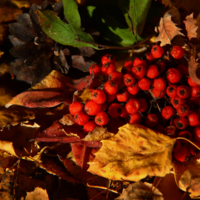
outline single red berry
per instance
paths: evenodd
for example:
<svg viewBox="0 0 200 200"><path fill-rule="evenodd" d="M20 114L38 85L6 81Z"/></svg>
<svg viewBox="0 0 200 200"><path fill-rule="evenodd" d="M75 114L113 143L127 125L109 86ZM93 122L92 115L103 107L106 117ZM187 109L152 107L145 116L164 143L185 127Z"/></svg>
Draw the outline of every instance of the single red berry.
<svg viewBox="0 0 200 200"><path fill-rule="evenodd" d="M173 120L173 124L179 129L185 129L188 125L188 120L184 117L179 117L181 118L177 118Z"/></svg>
<svg viewBox="0 0 200 200"><path fill-rule="evenodd" d="M174 137L176 134L177 129L175 125L171 124L173 125L166 126L164 130L164 133L169 136L172 137Z"/></svg>
<svg viewBox="0 0 200 200"><path fill-rule="evenodd" d="M180 66L179 64L176 68L178 69L181 74L182 77L183 75L183 77L188 75L189 74L188 70L188 66L187 68L186 66L181 64Z"/></svg>
<svg viewBox="0 0 200 200"><path fill-rule="evenodd" d="M181 78L181 74L179 70L174 68L169 68L171 69L168 69L166 78L167 78L168 81L173 84L176 83L178 83L179 82Z"/></svg>
<svg viewBox="0 0 200 200"><path fill-rule="evenodd" d="M110 104L108 111L108 112L110 116L115 118L120 116L122 112L122 106L118 103L114 103Z"/></svg>
<svg viewBox="0 0 200 200"><path fill-rule="evenodd" d="M196 86L193 86L189 89L191 89L191 96L194 97L200 97L200 85Z"/></svg>
<svg viewBox="0 0 200 200"><path fill-rule="evenodd" d="M190 88L188 86L184 85L181 85L177 87L177 96L179 96L179 97L184 99L189 97L190 93Z"/></svg>
<svg viewBox="0 0 200 200"><path fill-rule="evenodd" d="M145 122L147 126L151 128L155 127L158 123L158 116L155 114L153 114L151 113L147 115L146 118Z"/></svg>
<svg viewBox="0 0 200 200"><path fill-rule="evenodd" d="M121 72L122 74L131 73L131 70L133 66L133 61L126 61L124 64L124 66L121 70Z"/></svg>
<svg viewBox="0 0 200 200"><path fill-rule="evenodd" d="M82 103L78 101L73 102L69 107L69 110L72 116L73 115L74 115L79 112L82 111L83 107Z"/></svg>
<svg viewBox="0 0 200 200"><path fill-rule="evenodd" d="M135 124L135 123L139 124L142 120L141 116L139 112L135 112L137 113L131 114L129 116L129 123L131 124Z"/></svg>
<svg viewBox="0 0 200 200"><path fill-rule="evenodd" d="M147 67L146 76L149 78L153 79L157 77L158 75L159 77L159 71L157 66L155 65L151 65Z"/></svg>
<svg viewBox="0 0 200 200"><path fill-rule="evenodd" d="M95 123L100 126L105 125L107 124L109 120L108 115L104 112L100 112L96 114L98 115L95 116Z"/></svg>
<svg viewBox="0 0 200 200"><path fill-rule="evenodd" d="M102 65L101 71L103 75L107 76L111 73L115 71L116 71L116 67L115 64L114 64L111 62L107 62L106 64Z"/></svg>
<svg viewBox="0 0 200 200"><path fill-rule="evenodd" d="M185 104L186 100L185 102L185 99L182 99L178 96L176 96L172 98L171 97L170 101L174 108L178 108L180 105Z"/></svg>
<svg viewBox="0 0 200 200"><path fill-rule="evenodd" d="M95 127L96 127L96 123L94 121L90 121L88 122L83 126L83 130L85 133L92 132Z"/></svg>
<svg viewBox="0 0 200 200"><path fill-rule="evenodd" d="M136 79L141 79L145 76L146 72L146 67L143 65L136 65L138 66L133 66L132 70L131 71L133 75Z"/></svg>
<svg viewBox="0 0 200 200"><path fill-rule="evenodd" d="M159 90L165 90L166 84L166 82L164 78L162 77L160 78L155 78L153 83L153 87Z"/></svg>
<svg viewBox="0 0 200 200"><path fill-rule="evenodd" d="M188 117L189 125L192 126L199 126L200 124L200 115L198 113L194 112L193 112L189 114Z"/></svg>
<svg viewBox="0 0 200 200"><path fill-rule="evenodd" d="M115 64L115 57L114 56L110 54L108 54L104 55L101 59L102 66L103 65L107 63L110 62L114 64Z"/></svg>
<svg viewBox="0 0 200 200"><path fill-rule="evenodd" d="M148 106L148 105L147 101L143 98L139 98L137 99L140 105L140 107L139 111L141 112L145 112L147 110Z"/></svg>
<svg viewBox="0 0 200 200"><path fill-rule="evenodd" d="M188 105L187 104L183 104L181 105L177 108L177 112L180 117L188 116L190 112L190 109Z"/></svg>
<svg viewBox="0 0 200 200"><path fill-rule="evenodd" d="M112 95L116 94L116 93L118 89L118 85L116 81L107 81L104 85L104 90L107 94Z"/></svg>
<svg viewBox="0 0 200 200"><path fill-rule="evenodd" d="M159 99L163 98L165 94L165 90L159 90L155 88L154 89L153 87L152 92L154 96L154 97Z"/></svg>
<svg viewBox="0 0 200 200"><path fill-rule="evenodd" d="M188 80L188 84L191 86L198 86L198 84L194 81L193 80L189 75Z"/></svg>
<svg viewBox="0 0 200 200"><path fill-rule="evenodd" d="M129 100L125 105L126 110L129 114L133 114L137 112L138 110L139 112L140 105L138 101L139 100L133 99L129 99Z"/></svg>
<svg viewBox="0 0 200 200"><path fill-rule="evenodd" d="M150 63L154 61L155 59L152 54L151 52L147 52L146 55L146 59L148 63Z"/></svg>
<svg viewBox="0 0 200 200"><path fill-rule="evenodd" d="M129 94L125 89L121 89L123 90L119 90L116 95L116 99L120 102L126 102L128 100Z"/></svg>
<svg viewBox="0 0 200 200"><path fill-rule="evenodd" d="M200 126L195 126L193 130L193 133L194 139L196 142L200 142Z"/></svg>
<svg viewBox="0 0 200 200"><path fill-rule="evenodd" d="M90 101L87 101L84 107L85 112L89 115L94 116L99 112L100 112L101 108L101 105L97 103L92 100L88 100Z"/></svg>
<svg viewBox="0 0 200 200"><path fill-rule="evenodd" d="M134 58L136 59L133 61L133 66L142 65L145 67L147 67L147 62L144 60L138 58Z"/></svg>
<svg viewBox="0 0 200 200"><path fill-rule="evenodd" d="M114 95L107 95L107 99L108 103L112 102L112 100L113 102L116 96L116 94L112 94Z"/></svg>
<svg viewBox="0 0 200 200"><path fill-rule="evenodd" d="M121 72L116 71L112 72L110 75L109 73L108 80L112 81L116 81L118 84L119 85L123 84L123 74Z"/></svg>
<svg viewBox="0 0 200 200"><path fill-rule="evenodd" d="M97 103L99 104L103 104L106 100L107 96L106 98L106 95L104 91L100 89L95 89L97 90L92 90L91 95L92 100Z"/></svg>
<svg viewBox="0 0 200 200"><path fill-rule="evenodd" d="M129 86L126 88L129 93L133 95L136 95L138 93L139 89L138 83L136 81L135 83L130 86Z"/></svg>
<svg viewBox="0 0 200 200"><path fill-rule="evenodd" d="M173 148L173 152L174 152L178 151L181 147L181 143L180 140L176 140L175 144Z"/></svg>
<svg viewBox="0 0 200 200"><path fill-rule="evenodd" d="M123 118L128 118L129 117L129 113L126 111L125 106L122 106L122 112L120 116Z"/></svg>
<svg viewBox="0 0 200 200"><path fill-rule="evenodd" d="M123 78L123 82L125 86L131 86L135 81L134 77L130 74L128 73L124 75Z"/></svg>
<svg viewBox="0 0 200 200"><path fill-rule="evenodd" d="M164 55L164 50L161 46L157 45L154 45L151 50L151 53L154 58L158 58L162 57L163 53Z"/></svg>
<svg viewBox="0 0 200 200"><path fill-rule="evenodd" d="M166 92L168 96L172 98L176 97L177 93L177 86L175 85L170 85L166 88Z"/></svg>
<svg viewBox="0 0 200 200"><path fill-rule="evenodd" d="M180 46L173 46L173 47L170 53L171 54L173 58L178 59L182 58L183 57L185 53L183 48Z"/></svg>
<svg viewBox="0 0 200 200"><path fill-rule="evenodd" d="M190 140L191 140L192 136L190 132L188 131L181 131L178 133L178 137L182 137L187 139ZM188 142L184 140L181 140L181 141L182 144L186 144Z"/></svg>
<svg viewBox="0 0 200 200"><path fill-rule="evenodd" d="M90 66L89 71L89 72L92 76L93 73L95 77L98 77L101 73L101 67L99 65L95 64L94 64Z"/></svg>
<svg viewBox="0 0 200 200"><path fill-rule="evenodd" d="M196 147L191 144L189 144L188 148L192 156L193 155L197 155L199 152L199 151Z"/></svg>
<svg viewBox="0 0 200 200"><path fill-rule="evenodd" d="M160 60L156 62L156 66L157 66L160 74L165 71L166 67L166 65L164 61L162 60Z"/></svg>
<svg viewBox="0 0 200 200"><path fill-rule="evenodd" d="M84 126L89 120L89 116L82 111L79 112L74 115L74 121L79 125Z"/></svg>
<svg viewBox="0 0 200 200"><path fill-rule="evenodd" d="M162 109L161 114L163 117L163 118L168 120L169 119L175 114L175 112L174 108L173 108L170 106L166 106Z"/></svg>
<svg viewBox="0 0 200 200"><path fill-rule="evenodd" d="M141 90L148 91L150 88L151 84L151 80L150 80L147 78L143 78L138 81L138 85Z"/></svg>
<svg viewBox="0 0 200 200"><path fill-rule="evenodd" d="M184 162L188 160L190 155L190 153L188 149L184 146L181 146L178 151L173 152L173 156L177 161Z"/></svg>

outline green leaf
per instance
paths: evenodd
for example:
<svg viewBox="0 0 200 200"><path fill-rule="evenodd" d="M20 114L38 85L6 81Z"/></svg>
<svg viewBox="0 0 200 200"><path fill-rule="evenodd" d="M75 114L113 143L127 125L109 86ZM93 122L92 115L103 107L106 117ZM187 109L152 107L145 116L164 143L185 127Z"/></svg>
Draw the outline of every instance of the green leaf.
<svg viewBox="0 0 200 200"><path fill-rule="evenodd" d="M37 10L37 14L38 16L39 22L44 32L50 37L57 42L64 45L67 45L75 47L91 47L97 49L99 48L95 46L93 39L90 35L81 31L82 30L77 31L69 24L65 23L58 17L57 17L55 12L48 10L43 11Z"/></svg>
<svg viewBox="0 0 200 200"><path fill-rule="evenodd" d="M81 19L78 11L78 7L77 3L73 0L63 0L64 14L66 19L71 26L73 26L73 28L77 30L81 28Z"/></svg>
<svg viewBox="0 0 200 200"><path fill-rule="evenodd" d="M122 24L113 17L107 12L99 8L97 8L94 6L87 6L87 11L91 20L95 22L94 24L97 31L98 30L100 33L100 37L110 42L110 43L114 43L121 46L130 46L134 44L135 42L135 36L134 36L126 25ZM137 39L140 41L143 39L139 38Z"/></svg>
<svg viewBox="0 0 200 200"><path fill-rule="evenodd" d="M127 23L131 31L135 33L137 35L141 35L142 32L144 27L148 11L150 7L151 1L152 0L142 0L144 1L138 0L118 0L118 5L119 7L122 11L125 17Z"/></svg>

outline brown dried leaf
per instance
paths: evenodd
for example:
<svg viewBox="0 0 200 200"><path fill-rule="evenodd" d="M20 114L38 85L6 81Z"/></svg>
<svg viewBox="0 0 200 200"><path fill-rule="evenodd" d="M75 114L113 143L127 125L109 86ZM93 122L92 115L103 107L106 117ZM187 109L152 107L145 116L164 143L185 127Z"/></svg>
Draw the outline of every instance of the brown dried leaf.
<svg viewBox="0 0 200 200"><path fill-rule="evenodd" d="M192 38L197 38L197 32L198 26L196 26L195 22L196 24L196 22L193 17L194 15L194 13L189 14L191 15L186 16L185 21L183 21L185 24L186 29L187 33L187 37L189 38L190 41Z"/></svg>
<svg viewBox="0 0 200 200"><path fill-rule="evenodd" d="M114 180L123 180L138 181L146 177L147 175L152 176L164 176L169 173L172 167L172 150L176 139L171 139L171 138L141 125L133 124L127 124L121 127L120 126L118 133L114 136L110 138L100 141L102 142L102 146L99 151L95 155L95 159L88 163L90 166L88 170L89 172Z"/></svg>
<svg viewBox="0 0 200 200"><path fill-rule="evenodd" d="M161 41L160 45L163 46L168 45L166 44L171 44L171 41L175 36L180 35L184 36L180 31L181 29L177 27L175 23L171 21L172 14L171 16L168 12L163 16L165 17L161 18L160 23L158 28L159 32L159 35L155 38L155 42Z"/></svg>
<svg viewBox="0 0 200 200"><path fill-rule="evenodd" d="M199 63L197 63L195 57L192 55L190 58L190 60L188 64L188 70L189 74L193 81L200 85L200 80L197 76L197 72L196 74L198 67L199 69Z"/></svg>
<svg viewBox="0 0 200 200"><path fill-rule="evenodd" d="M126 189L123 189L123 191L121 195L114 200L141 200L148 199L151 192L152 189L153 191L153 192L150 199L155 200L164 200L162 193L159 190L152 186L152 184L148 183L144 182L146 183L140 182L130 184Z"/></svg>
<svg viewBox="0 0 200 200"><path fill-rule="evenodd" d="M49 200L49 197L46 189L43 189L39 187L37 187L33 190L35 191L29 192L27 192L26 200L34 200L38 199L38 200L40 199L45 200Z"/></svg>

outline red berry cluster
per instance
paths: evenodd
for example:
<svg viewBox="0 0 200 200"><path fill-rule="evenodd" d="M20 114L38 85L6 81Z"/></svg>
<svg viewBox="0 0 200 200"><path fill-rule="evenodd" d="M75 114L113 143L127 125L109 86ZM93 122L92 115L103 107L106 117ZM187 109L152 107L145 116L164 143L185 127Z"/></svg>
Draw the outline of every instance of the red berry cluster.
<svg viewBox="0 0 200 200"><path fill-rule="evenodd" d="M181 64L172 66L169 62L163 59L164 49L158 45L154 45L150 52L146 53L145 59L136 58L132 61L126 61L120 72L116 71L115 60L114 56L108 54L102 57L101 62L101 66L96 64L90 66L89 73L94 75L94 82L91 87L91 99L84 104L77 101L73 103L69 106L70 113L74 116L74 121L83 127L84 132L90 132L97 126L107 125L110 117L115 118L119 117L125 123L139 123L173 137L184 137L196 142L200 142L200 115L197 111L200 105L200 85L198 85L189 77L187 67ZM182 140L177 140L173 153L175 159L184 162L188 156L196 154L195 148ZM170 52L171 60L181 59L184 55L184 49L180 46L173 46ZM102 86L98 80L98 77L103 75L105 80Z"/></svg>

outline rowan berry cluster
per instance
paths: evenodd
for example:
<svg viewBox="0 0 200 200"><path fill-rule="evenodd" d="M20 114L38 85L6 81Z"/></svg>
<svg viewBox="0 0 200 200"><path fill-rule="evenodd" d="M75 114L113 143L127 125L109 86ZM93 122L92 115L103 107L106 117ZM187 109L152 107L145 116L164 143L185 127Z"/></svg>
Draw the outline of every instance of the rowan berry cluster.
<svg viewBox="0 0 200 200"><path fill-rule="evenodd" d="M87 133L91 131L97 126L103 126L108 124L110 118L119 118L126 123L138 123L163 133L172 137L184 137L195 142L200 142L200 115L198 111L200 104L200 86L194 82L188 74L188 68L181 64L172 66L171 63L163 58L164 50L160 45L154 45L149 52L145 54L145 59L136 58L132 61L126 61L120 72L116 70L115 61L115 57L109 54L104 55L101 60L101 65L96 64L90 65L89 73L94 75L94 80L91 86L91 100L84 103L77 101L73 102L69 107L69 111L74 117L74 121L79 125L83 126L83 131ZM191 145L183 140L177 140L173 153L174 158L182 162L186 160L189 156L197 153L195 148ZM173 46L170 52L170 56L172 60L181 59L184 55L184 49L180 46ZM105 81L102 84L99 80L99 76L103 77Z"/></svg>

